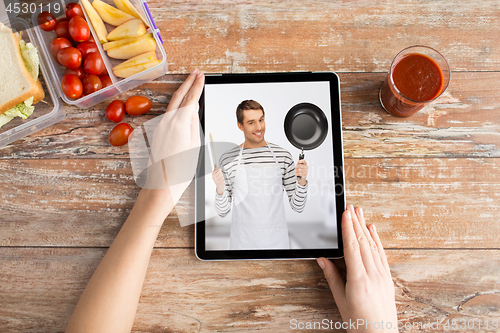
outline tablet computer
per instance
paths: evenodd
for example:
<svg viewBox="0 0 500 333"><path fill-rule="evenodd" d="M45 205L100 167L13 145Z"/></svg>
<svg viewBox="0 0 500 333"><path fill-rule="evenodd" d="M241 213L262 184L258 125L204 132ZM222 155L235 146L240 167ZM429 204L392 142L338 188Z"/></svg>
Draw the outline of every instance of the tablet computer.
<svg viewBox="0 0 500 333"><path fill-rule="evenodd" d="M334 73L275 73L206 75L204 89L200 102L200 120L204 135L205 145L200 154L199 175L205 175L196 179L196 208L195 251L198 258L204 260L271 259L311 259L321 257L334 258L343 257L343 250L340 221L345 205L342 134L339 77Z"/></svg>

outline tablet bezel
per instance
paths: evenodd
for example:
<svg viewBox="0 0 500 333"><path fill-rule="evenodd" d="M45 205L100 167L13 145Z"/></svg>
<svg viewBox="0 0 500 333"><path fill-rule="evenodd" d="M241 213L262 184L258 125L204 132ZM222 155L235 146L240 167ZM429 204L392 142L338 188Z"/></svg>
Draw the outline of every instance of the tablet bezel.
<svg viewBox="0 0 500 333"><path fill-rule="evenodd" d="M204 216L200 218L200 214L204 214L205 197L204 180L197 181L200 177L195 178L195 193L196 221L200 221L195 224L195 254L201 260L243 260L258 259L262 260L285 259L315 259L319 257L334 258L343 258L343 246L340 220L345 209L345 189L341 110L340 95L340 81L336 73L330 72L323 72L315 73L307 72L305 73L266 73L206 75L205 84L263 83L286 82L303 82L330 81L331 116L332 122L331 126L334 151L333 157L334 161L334 167L343 172L334 172L335 190L339 185L343 189L342 194L336 194L338 248L302 249L264 250L223 250L209 251L205 250L205 223ZM205 114L204 106L205 90L204 88L200 101L199 115L202 128L205 132ZM198 175L205 175L204 165L204 149L201 149Z"/></svg>

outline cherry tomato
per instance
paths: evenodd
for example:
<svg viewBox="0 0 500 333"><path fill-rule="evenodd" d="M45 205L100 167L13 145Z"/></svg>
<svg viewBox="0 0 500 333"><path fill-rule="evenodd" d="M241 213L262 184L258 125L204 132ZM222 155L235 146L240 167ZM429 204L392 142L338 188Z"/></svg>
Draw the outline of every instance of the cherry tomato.
<svg viewBox="0 0 500 333"><path fill-rule="evenodd" d="M106 109L105 113L106 119L107 119L116 123L118 123L123 120L123 119L125 115L125 104L123 101L119 100L114 100L116 101L111 102Z"/></svg>
<svg viewBox="0 0 500 333"><path fill-rule="evenodd" d="M88 41L86 42L80 43L76 48L81 52L83 60L89 53L94 52L98 52L98 50L97 46L94 42L90 42Z"/></svg>
<svg viewBox="0 0 500 333"><path fill-rule="evenodd" d="M109 74L106 67L104 67L103 72L102 70L101 74L98 75L102 76L109 76Z"/></svg>
<svg viewBox="0 0 500 333"><path fill-rule="evenodd" d="M99 77L101 81L103 89L104 88L109 86L113 84L110 77L111 76L105 75L101 76L99 76Z"/></svg>
<svg viewBox="0 0 500 333"><path fill-rule="evenodd" d="M37 21L41 29L45 31L50 31L54 30L57 24L56 18L55 17L52 13L45 11L38 15Z"/></svg>
<svg viewBox="0 0 500 333"><path fill-rule="evenodd" d="M81 6L77 3L69 3L65 8L66 17L69 19L70 19L76 16L80 16L80 17L84 18L83 10L82 10Z"/></svg>
<svg viewBox="0 0 500 333"><path fill-rule="evenodd" d="M89 27L87 23L83 18L79 16L74 16L76 17L71 18L68 24L69 33L72 39L79 43L84 42L88 40L90 36L90 31Z"/></svg>
<svg viewBox="0 0 500 333"><path fill-rule="evenodd" d="M83 80L85 76L85 72L83 70L82 66L78 67L80 68L74 69L67 69L64 71L64 75L69 74L73 74L77 76L80 80Z"/></svg>
<svg viewBox="0 0 500 333"><path fill-rule="evenodd" d="M76 75L72 74L66 74L68 75L64 75L61 81L61 87L63 92L67 97L75 99L79 98L82 95L83 91L83 86L81 81Z"/></svg>
<svg viewBox="0 0 500 333"><path fill-rule="evenodd" d="M116 146L120 146L125 145L128 141L128 139L133 130L133 129L129 124L125 123L121 123L117 125L111 130L111 131L109 135L109 141L111 145Z"/></svg>
<svg viewBox="0 0 500 333"><path fill-rule="evenodd" d="M97 52L92 52L88 54L87 55L85 59L83 68L86 73L91 74L100 75L103 71L104 67L104 63L102 58L100 54Z"/></svg>
<svg viewBox="0 0 500 333"><path fill-rule="evenodd" d="M102 89L102 84L100 78L96 75L90 74L86 76L85 76L83 80L82 81L83 86L83 90L85 94L90 94L101 89Z"/></svg>
<svg viewBox="0 0 500 333"><path fill-rule="evenodd" d="M57 60L57 55L59 52L61 50L65 48L70 47L72 46L71 42L67 39L63 37L57 37L59 38L55 38L51 43L51 52L55 59Z"/></svg>
<svg viewBox="0 0 500 333"><path fill-rule="evenodd" d="M65 67L71 69L76 69L80 67L82 63L82 58L81 54L79 50L73 47L68 47L59 51L57 58L60 64Z"/></svg>
<svg viewBox="0 0 500 333"><path fill-rule="evenodd" d="M66 21L70 22L68 21L70 20L65 17L60 17L62 18L57 19L57 24L61 23L60 22Z"/></svg>
<svg viewBox="0 0 500 333"><path fill-rule="evenodd" d="M67 21L62 21L58 23L57 24L55 28L55 32L57 36L57 37L61 37L65 38L69 40L71 39L71 37L69 33L69 27L68 29L69 22Z"/></svg>
<svg viewBox="0 0 500 333"><path fill-rule="evenodd" d="M146 97L140 96L133 96L129 98L128 98L125 103L125 112L131 116L136 116L144 114L150 110L152 105L151 101Z"/></svg>
<svg viewBox="0 0 500 333"><path fill-rule="evenodd" d="M90 42L94 42L95 44L95 40L92 34L89 36L88 42L89 41Z"/></svg>

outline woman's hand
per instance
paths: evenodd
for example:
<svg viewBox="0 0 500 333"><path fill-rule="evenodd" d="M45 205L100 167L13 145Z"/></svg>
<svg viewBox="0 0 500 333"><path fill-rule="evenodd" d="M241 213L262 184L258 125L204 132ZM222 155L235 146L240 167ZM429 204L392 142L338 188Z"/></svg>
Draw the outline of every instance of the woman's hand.
<svg viewBox="0 0 500 333"><path fill-rule="evenodd" d="M346 284L342 279L336 266L330 261L324 258L319 258L318 263L323 270L343 320L348 323L364 323L356 328L355 332L397 332L397 313L395 303L395 292L390 270L385 253L373 223L367 228L365 222L362 209L349 205L342 218L342 229L346 267ZM348 332L354 331L347 328Z"/></svg>
<svg viewBox="0 0 500 333"><path fill-rule="evenodd" d="M196 172L200 146L200 126L198 112L198 104L204 85L204 75L195 69L173 95L164 115L151 120L144 125L146 129L154 129L146 184L143 188L150 189L168 189L175 205L184 191L191 182Z"/></svg>
<svg viewBox="0 0 500 333"><path fill-rule="evenodd" d="M144 188L140 191L133 209L90 280L75 309L65 332L102 332L123 333L131 331L149 261L154 244L165 218L173 208L178 199L193 177L197 162L198 154L192 164L179 166L189 171L172 170L171 161L182 162L182 158L187 159L183 152L199 149L200 143L197 107L204 83L204 76L195 69L173 96L165 114L158 122L154 133L151 156L156 159L148 170L148 182L158 181L162 183L163 191L160 186L148 189ZM164 161L165 168L161 165ZM150 182L150 186L156 185ZM165 190L165 186L171 191Z"/></svg>

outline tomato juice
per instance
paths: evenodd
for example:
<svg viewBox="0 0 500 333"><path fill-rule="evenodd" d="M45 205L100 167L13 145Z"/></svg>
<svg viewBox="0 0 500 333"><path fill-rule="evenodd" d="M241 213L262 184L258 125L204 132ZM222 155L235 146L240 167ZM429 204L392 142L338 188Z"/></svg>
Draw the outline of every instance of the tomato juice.
<svg viewBox="0 0 500 333"><path fill-rule="evenodd" d="M415 113L421 109L431 101L438 97L446 90L449 80L449 69L446 62L443 58L447 75L444 74L441 66L430 56L417 52L413 52L409 49L416 48L426 48L424 47L411 47L402 51L395 59L393 63L388 77L384 82L380 90L380 102L386 111L396 116L409 116ZM435 52L442 57L436 50Z"/></svg>

